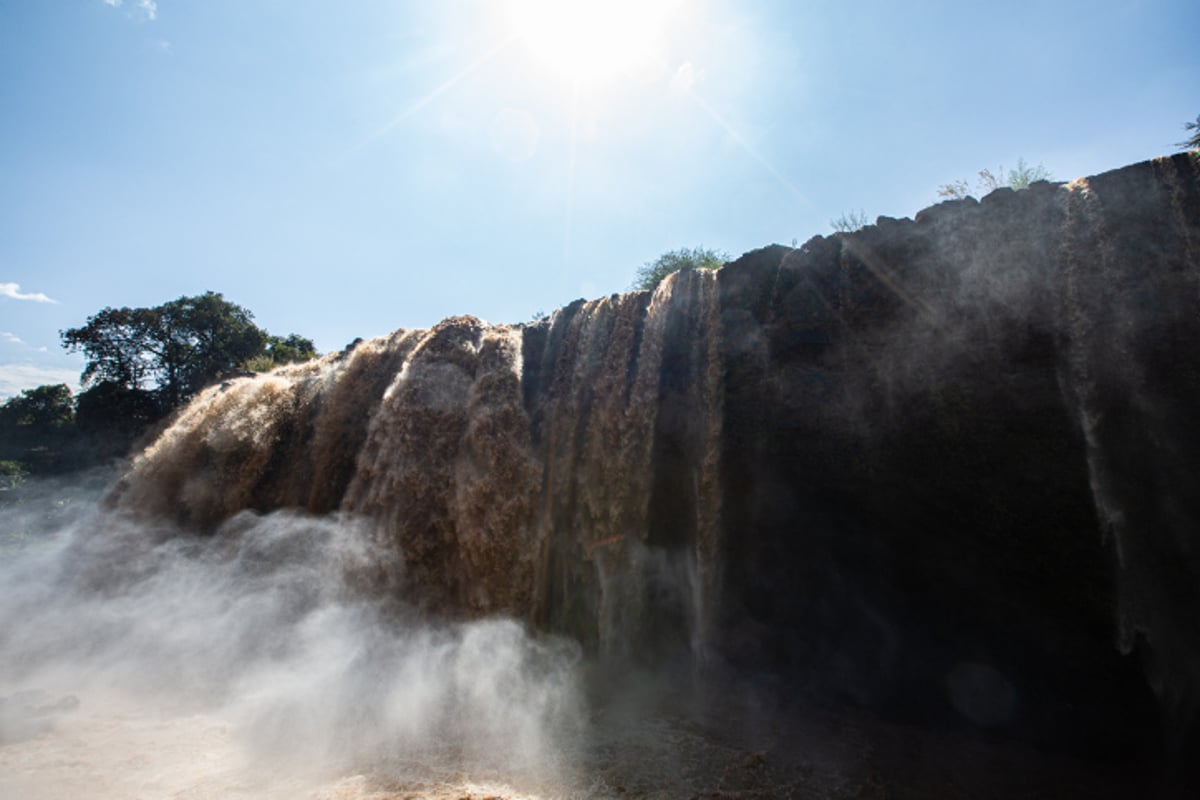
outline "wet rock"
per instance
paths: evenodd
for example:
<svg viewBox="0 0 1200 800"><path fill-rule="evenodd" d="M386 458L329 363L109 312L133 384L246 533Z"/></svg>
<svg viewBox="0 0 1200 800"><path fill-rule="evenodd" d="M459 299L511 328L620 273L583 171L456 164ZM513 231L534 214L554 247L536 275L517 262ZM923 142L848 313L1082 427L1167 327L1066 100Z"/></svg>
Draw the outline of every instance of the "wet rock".
<svg viewBox="0 0 1200 800"><path fill-rule="evenodd" d="M1008 738L1096 759L1137 759L1199 751L1196 716L1200 701L1200 421L1200 314L1200 170L1182 154L1074 182L939 204L907 220L884 219L857 232L753 251L718 271L677 273L654 291L573 303L534 325L498 326L458 317L427 331L401 331L325 360L202 394L134 465L113 499L127 513L169 516L204 532L239 512L292 506L366 516L395 556L386 585L441 615L516 614L618 660L769 676L774 686L934 729Z"/></svg>

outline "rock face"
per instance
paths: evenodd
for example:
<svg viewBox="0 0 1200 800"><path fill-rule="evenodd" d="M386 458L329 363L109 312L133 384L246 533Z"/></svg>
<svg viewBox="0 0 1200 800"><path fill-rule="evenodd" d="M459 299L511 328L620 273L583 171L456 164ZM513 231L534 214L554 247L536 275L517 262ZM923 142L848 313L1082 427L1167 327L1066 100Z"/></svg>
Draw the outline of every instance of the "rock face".
<svg viewBox="0 0 1200 800"><path fill-rule="evenodd" d="M397 559L382 568L409 599L445 615L513 614L577 638L599 653L651 663L696 662L770 674L788 689L860 704L923 724L981 730L1092 756L1195 749L1200 687L1200 282L1200 163L1182 154L1081 180L939 204L908 220L883 219L859 232L752 252L715 273L679 272L654 291L577 302L530 326L490 326L468 316L370 341L317 362L209 389L135 463L111 498L125 512L169 518L208 532L239 511L294 507L367 516Z"/></svg>

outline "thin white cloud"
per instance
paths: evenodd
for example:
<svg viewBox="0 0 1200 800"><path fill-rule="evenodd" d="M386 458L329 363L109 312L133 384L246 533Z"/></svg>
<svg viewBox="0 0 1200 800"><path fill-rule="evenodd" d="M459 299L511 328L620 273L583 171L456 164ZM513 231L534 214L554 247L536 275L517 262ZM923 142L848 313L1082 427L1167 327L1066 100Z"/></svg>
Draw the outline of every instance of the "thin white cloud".
<svg viewBox="0 0 1200 800"><path fill-rule="evenodd" d="M44 303L58 303L43 293L21 293L19 284L15 283L0 283L0 296L8 297L12 299Z"/></svg>
<svg viewBox="0 0 1200 800"><path fill-rule="evenodd" d="M0 341L10 344L26 348L41 353L48 353L48 348L44 346L34 347L12 332L6 331L0 331Z"/></svg>
<svg viewBox="0 0 1200 800"><path fill-rule="evenodd" d="M78 390L79 371L75 370L43 367L27 364L0 364L0 400L18 395L22 391L44 385L67 384L73 392Z"/></svg>
<svg viewBox="0 0 1200 800"><path fill-rule="evenodd" d="M697 71L694 65L691 61L686 61L677 69L670 82L671 88L676 91L685 93L691 91L697 81Z"/></svg>
<svg viewBox="0 0 1200 800"><path fill-rule="evenodd" d="M157 17L157 12L158 8L156 0L136 0L134 7L136 11L127 12L131 15L136 14L141 16L148 21L154 21ZM106 5L113 8L121 8L124 4L124 0L100 0Z"/></svg>

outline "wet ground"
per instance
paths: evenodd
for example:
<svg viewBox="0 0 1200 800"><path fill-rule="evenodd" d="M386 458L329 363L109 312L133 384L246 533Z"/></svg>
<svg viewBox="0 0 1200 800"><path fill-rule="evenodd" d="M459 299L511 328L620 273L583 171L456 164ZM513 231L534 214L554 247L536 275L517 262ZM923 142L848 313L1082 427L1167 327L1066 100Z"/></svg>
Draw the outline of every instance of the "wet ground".
<svg viewBox="0 0 1200 800"><path fill-rule="evenodd" d="M889 798L1067 798L1183 797L1185 787L1170 787L1150 770L1092 763L954 733L939 734L880 721L861 714L815 710L772 722L762 709L727 703L681 712L649 703L617 703L591 713L585 732L555 760L518 771L497 763L464 771L452 741L405 753L378 753L364 759L290 760L287 753L263 753L248 745L233 722L213 713L185 713L125 699L10 694L3 707L3 742L0 746L0 797L45 800L53 798L316 798L323 800L547 800L554 798L641 800L677 798L809 798L825 800Z"/></svg>

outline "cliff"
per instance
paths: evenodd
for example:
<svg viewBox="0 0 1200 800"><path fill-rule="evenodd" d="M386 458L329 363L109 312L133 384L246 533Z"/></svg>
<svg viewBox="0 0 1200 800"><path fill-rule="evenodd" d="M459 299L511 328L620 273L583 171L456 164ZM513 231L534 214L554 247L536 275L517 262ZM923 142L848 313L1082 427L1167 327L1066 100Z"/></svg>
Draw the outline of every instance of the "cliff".
<svg viewBox="0 0 1200 800"><path fill-rule="evenodd" d="M1200 699L1200 397L1200 163L1184 154L1070 182L939 204L903 221L884 218L861 231L751 252L716 272L679 272L654 291L576 302L535 324L493 327L471 317L452 318L429 330L402 330L312 363L210 388L135 462L110 499L122 511L214 531L239 511L294 508L367 517L396 560L379 568L389 590L445 616L511 614L578 639L607 657L644 663L698 663L740 674L767 673L793 690L841 700L928 725L986 731L1094 757L1197 749L1195 714Z"/></svg>

